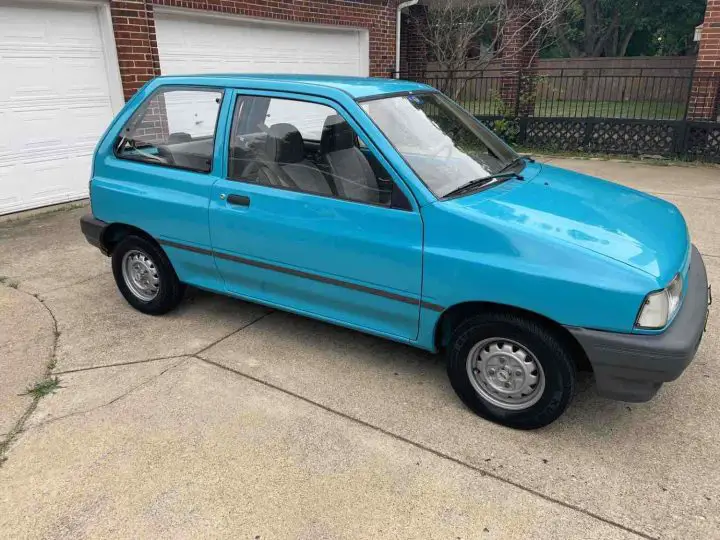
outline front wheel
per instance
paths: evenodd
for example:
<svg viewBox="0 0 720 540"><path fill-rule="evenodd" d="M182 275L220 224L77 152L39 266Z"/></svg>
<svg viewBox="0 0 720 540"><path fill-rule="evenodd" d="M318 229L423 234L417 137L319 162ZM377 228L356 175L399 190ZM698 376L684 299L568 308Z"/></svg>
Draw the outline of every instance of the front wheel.
<svg viewBox="0 0 720 540"><path fill-rule="evenodd" d="M567 348L554 332L534 320L507 313L487 313L464 321L453 332L448 350L448 372L452 386L464 403L480 416L506 426L521 429L534 429L550 424L565 411L573 395L575 380L575 366Z"/></svg>

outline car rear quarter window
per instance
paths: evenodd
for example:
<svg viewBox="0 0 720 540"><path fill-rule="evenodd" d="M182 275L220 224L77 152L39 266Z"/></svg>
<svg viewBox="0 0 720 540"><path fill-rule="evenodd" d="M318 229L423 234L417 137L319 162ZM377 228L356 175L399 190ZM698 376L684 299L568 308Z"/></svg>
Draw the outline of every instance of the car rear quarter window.
<svg viewBox="0 0 720 540"><path fill-rule="evenodd" d="M173 88L158 90L143 103L123 128L118 139L115 152L117 157L156 165L186 169L206 173L211 171L218 114L224 91L216 89L201 89Z"/></svg>

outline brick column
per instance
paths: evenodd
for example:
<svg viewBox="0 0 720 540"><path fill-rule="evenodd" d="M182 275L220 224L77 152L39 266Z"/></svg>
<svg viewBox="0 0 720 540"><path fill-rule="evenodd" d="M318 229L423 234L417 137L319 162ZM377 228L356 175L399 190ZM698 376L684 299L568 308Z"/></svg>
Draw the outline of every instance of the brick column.
<svg viewBox="0 0 720 540"><path fill-rule="evenodd" d="M518 115L525 116L531 113L534 106L534 86L531 74L519 78L520 70L536 67L538 58L538 41L531 38L534 30L529 24L528 5L527 0L512 0L509 6L508 19L502 30L502 51L501 64L503 72L500 90L501 98L507 110L515 112L516 106Z"/></svg>
<svg viewBox="0 0 720 540"><path fill-rule="evenodd" d="M427 69L428 59L428 48L422 36L423 26L428 24L427 10L427 6L421 5L416 5L408 8L408 15L403 15L401 31L401 77L406 79L415 80L421 78Z"/></svg>
<svg viewBox="0 0 720 540"><path fill-rule="evenodd" d="M111 0L110 6L118 59L124 95L126 101L144 84L153 77L160 75L159 56L158 58L152 2L144 0Z"/></svg>
<svg viewBox="0 0 720 540"><path fill-rule="evenodd" d="M720 114L720 0L708 0L704 19L692 90L689 103L688 118L694 120L716 120Z"/></svg>

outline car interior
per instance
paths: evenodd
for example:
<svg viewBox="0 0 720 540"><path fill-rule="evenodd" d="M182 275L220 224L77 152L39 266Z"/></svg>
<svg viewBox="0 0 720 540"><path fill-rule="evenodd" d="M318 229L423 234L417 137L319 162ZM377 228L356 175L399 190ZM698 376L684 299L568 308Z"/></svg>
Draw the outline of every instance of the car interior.
<svg viewBox="0 0 720 540"><path fill-rule="evenodd" d="M392 180L384 167L368 148L361 144L353 128L330 107L314 104L315 112L309 115L292 107L300 102L257 97L249 97L238 100L233 122L229 152L228 176L232 179L360 202L409 209L409 203L400 190L394 190ZM215 135L196 135L183 131L167 133L167 120L159 122L156 107L134 122L130 121L116 142L116 153L118 157L203 172L211 171ZM305 136L295 124L285 121L273 122L271 117L289 116L302 124ZM268 112L271 101L281 102L272 115ZM325 111L319 116L317 110ZM198 113L192 113L195 120Z"/></svg>
<svg viewBox="0 0 720 540"><path fill-rule="evenodd" d="M292 124L283 122L268 126L260 125L261 131L245 135L235 135L230 149L229 176L235 179L373 204L389 205L391 201L392 181L384 168L369 150L360 148L357 138L351 126L339 115L331 115L326 118L319 141L303 137L299 129Z"/></svg>

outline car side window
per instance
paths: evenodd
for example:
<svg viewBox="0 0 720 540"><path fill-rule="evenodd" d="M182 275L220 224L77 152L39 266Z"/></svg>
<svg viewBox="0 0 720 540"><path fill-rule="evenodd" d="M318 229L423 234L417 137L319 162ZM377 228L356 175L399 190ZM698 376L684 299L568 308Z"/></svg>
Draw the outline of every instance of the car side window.
<svg viewBox="0 0 720 540"><path fill-rule="evenodd" d="M115 149L116 156L125 159L207 173L211 171L216 125L223 91L215 89L200 89L172 88L158 90L145 101L130 119L119 135Z"/></svg>
<svg viewBox="0 0 720 540"><path fill-rule="evenodd" d="M239 96L234 110L228 161L228 175L231 179L370 204L409 209L410 205L402 192L394 186L391 176L369 148L363 144L350 124L332 107L316 103L291 99L254 96Z"/></svg>

